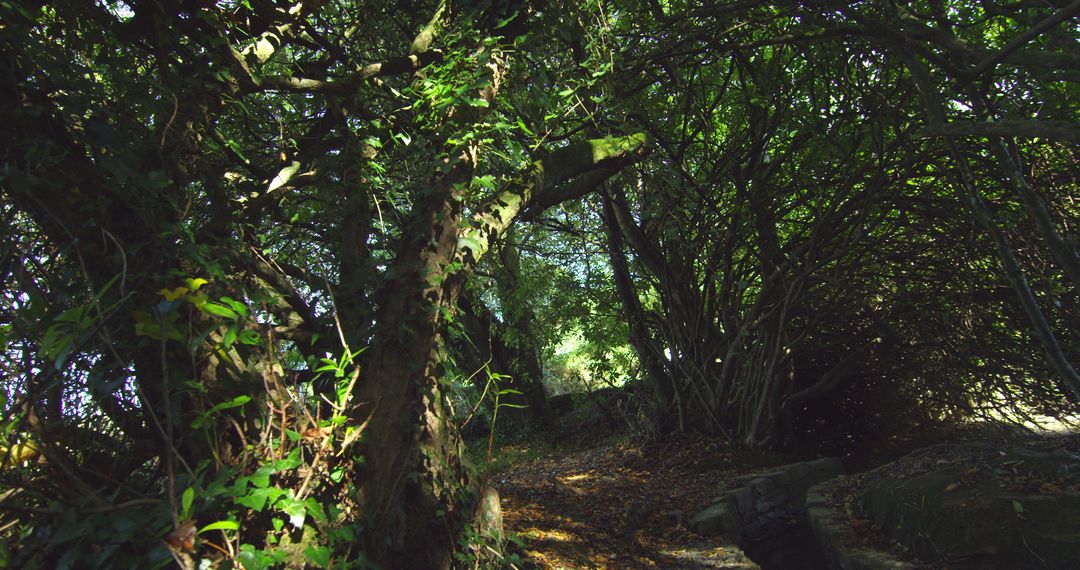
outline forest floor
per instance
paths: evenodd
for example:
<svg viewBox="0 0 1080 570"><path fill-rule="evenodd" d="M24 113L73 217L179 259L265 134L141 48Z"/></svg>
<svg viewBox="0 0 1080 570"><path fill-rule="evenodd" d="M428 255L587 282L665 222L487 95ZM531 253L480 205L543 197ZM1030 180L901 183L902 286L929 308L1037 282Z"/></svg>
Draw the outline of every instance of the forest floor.
<svg viewBox="0 0 1080 570"><path fill-rule="evenodd" d="M539 451L526 445L503 448L500 455L522 454L518 460L491 475L490 483L500 492L506 528L520 537L529 560L542 569L655 569L737 569L759 568L739 548L720 537L702 538L687 528L690 517L712 504L723 491L733 488L769 467L790 462L793 458L777 454L748 454L735 451L710 438L689 434L659 444L643 445L629 443L626 438L614 438L590 446L565 449L549 448Z"/></svg>
<svg viewBox="0 0 1080 570"><path fill-rule="evenodd" d="M531 567L550 569L755 569L760 567L723 536L702 538L688 528L690 517L716 502L720 495L777 466L810 459L820 454L801 456L772 452L751 452L731 448L717 439L687 432L653 444L632 443L629 437L592 432L591 437L554 445L541 439L499 447L491 466L488 483L500 492L506 530L516 536L521 547L516 549ZM1010 441L1019 436L983 423L967 427L935 430L844 458L850 472L862 471L900 457L913 449L943 441Z"/></svg>

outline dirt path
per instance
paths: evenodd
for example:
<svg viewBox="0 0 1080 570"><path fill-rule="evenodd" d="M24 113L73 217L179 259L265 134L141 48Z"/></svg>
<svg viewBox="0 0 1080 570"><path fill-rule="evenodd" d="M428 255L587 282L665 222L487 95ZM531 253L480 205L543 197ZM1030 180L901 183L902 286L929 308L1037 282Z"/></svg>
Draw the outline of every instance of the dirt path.
<svg viewBox="0 0 1080 570"><path fill-rule="evenodd" d="M544 457L522 463L501 474L494 475L492 481L501 494L506 527L523 538L530 559L542 568L653 569L758 569L738 548L721 537L701 538L686 528L690 516L712 503L718 494L750 476L754 469L713 442L701 437L687 436L675 441L643 448L620 442L569 452L553 452Z"/></svg>

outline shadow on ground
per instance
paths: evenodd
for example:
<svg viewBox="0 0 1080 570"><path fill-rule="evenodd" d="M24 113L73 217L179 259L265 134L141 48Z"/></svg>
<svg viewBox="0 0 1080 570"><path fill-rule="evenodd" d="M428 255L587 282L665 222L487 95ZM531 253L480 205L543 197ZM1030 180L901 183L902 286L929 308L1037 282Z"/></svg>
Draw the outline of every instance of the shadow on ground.
<svg viewBox="0 0 1080 570"><path fill-rule="evenodd" d="M738 458L711 439L687 435L675 441L644 447L618 441L574 451L553 451L492 476L491 481L500 492L507 529L521 537L530 560L541 568L656 569L742 569L759 568L739 548L722 537L702 538L685 527L690 516L711 504L719 494L771 465L782 463L785 457Z"/></svg>

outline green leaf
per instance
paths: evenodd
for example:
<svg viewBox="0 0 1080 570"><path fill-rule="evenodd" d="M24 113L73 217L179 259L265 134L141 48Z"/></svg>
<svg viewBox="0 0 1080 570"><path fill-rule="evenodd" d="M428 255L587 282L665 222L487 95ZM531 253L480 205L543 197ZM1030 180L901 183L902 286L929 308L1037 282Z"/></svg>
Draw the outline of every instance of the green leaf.
<svg viewBox="0 0 1080 570"><path fill-rule="evenodd" d="M235 503L248 508L256 512L261 512L265 507L269 497L264 493L260 493L266 489L257 489L252 491L252 493L247 496L241 497L234 499Z"/></svg>
<svg viewBox="0 0 1080 570"><path fill-rule="evenodd" d="M236 141L232 140L227 140L226 144L239 158L245 162L249 161L242 152L241 147Z"/></svg>
<svg viewBox="0 0 1080 570"><path fill-rule="evenodd" d="M1022 504L1017 500L1012 500L1012 507L1014 511L1017 515L1022 515L1024 512L1024 508Z"/></svg>
<svg viewBox="0 0 1080 570"><path fill-rule="evenodd" d="M308 514L314 518L318 523L328 523L328 518L321 504L315 498L307 498L304 502Z"/></svg>
<svg viewBox="0 0 1080 570"><path fill-rule="evenodd" d="M258 332L254 330L249 329L240 332L237 339L240 344L249 345L257 345L261 343L261 338Z"/></svg>
<svg viewBox="0 0 1080 570"><path fill-rule="evenodd" d="M242 406L253 399L246 395L241 395L236 397L231 401L219 403L197 417L192 423L192 427L196 429L200 429L205 426L211 416L223 410Z"/></svg>
<svg viewBox="0 0 1080 570"><path fill-rule="evenodd" d="M181 499L181 512L180 519L186 519L190 513L194 497L194 490L192 487L188 487L183 491Z"/></svg>
<svg viewBox="0 0 1080 570"><path fill-rule="evenodd" d="M196 533L200 535L206 532L214 530L231 530L235 531L239 529L239 523L231 520L222 520L206 525Z"/></svg>
<svg viewBox="0 0 1080 570"><path fill-rule="evenodd" d="M243 544L241 546L238 558L242 566L246 570L254 570L259 567L258 560L252 545L248 544Z"/></svg>
<svg viewBox="0 0 1080 570"><path fill-rule="evenodd" d="M238 334L237 326L235 325L229 327L225 334L223 336L222 344L227 350L236 341Z"/></svg>
<svg viewBox="0 0 1080 570"><path fill-rule="evenodd" d="M238 407L244 405L252 400L251 396L245 395L240 395L227 402L219 403L211 408L208 413L212 413L227 409Z"/></svg>
<svg viewBox="0 0 1080 570"><path fill-rule="evenodd" d="M316 547L309 547L304 550L304 552L308 559L318 567L323 568L328 568L331 563L331 550L325 546L318 546Z"/></svg>
<svg viewBox="0 0 1080 570"><path fill-rule="evenodd" d="M119 273L113 277L104 285L99 289L95 297L95 298L99 300L103 299L105 294L112 286L123 274Z"/></svg>
<svg viewBox="0 0 1080 570"><path fill-rule="evenodd" d="M204 285L208 283L207 279L199 278L186 278L184 281L185 285L189 290L193 292L197 291Z"/></svg>
<svg viewBox="0 0 1080 570"><path fill-rule="evenodd" d="M477 176L472 179L472 183L477 186L490 190L494 190L496 187L495 181L495 177L491 175L486 175L484 176Z"/></svg>
<svg viewBox="0 0 1080 570"><path fill-rule="evenodd" d="M479 238L473 235L466 235L458 238L458 247L469 249L471 253L475 256L480 252L484 250L484 244Z"/></svg>
<svg viewBox="0 0 1080 570"><path fill-rule="evenodd" d="M85 306L80 305L64 311L56 319L57 322L67 322L77 324L82 324L84 317Z"/></svg>
<svg viewBox="0 0 1080 570"><path fill-rule="evenodd" d="M233 299L227 296L224 296L219 299L223 304L227 305L237 313L244 316L248 315L248 307L243 303L239 301Z"/></svg>
<svg viewBox="0 0 1080 570"><path fill-rule="evenodd" d="M231 309L223 305L211 302L207 302L200 307L201 310L209 314L226 318L233 319L238 318L238 314Z"/></svg>
<svg viewBox="0 0 1080 570"><path fill-rule="evenodd" d="M301 166L300 162L296 161L292 161L290 164L282 168L272 180L266 190L266 194L272 192L286 185L299 170Z"/></svg>
<svg viewBox="0 0 1080 570"><path fill-rule="evenodd" d="M528 128L520 117L516 121L518 126L522 131L525 134L529 136L535 136L533 132Z"/></svg>
<svg viewBox="0 0 1080 570"><path fill-rule="evenodd" d="M304 502L295 500L294 498L288 497L280 500L277 506L281 510L289 517L289 521L292 526L299 529L303 527L307 514L307 510Z"/></svg>
<svg viewBox="0 0 1080 570"><path fill-rule="evenodd" d="M270 480L270 476L276 471L271 465L264 465L246 479L253 485L258 488L265 488L269 486Z"/></svg>
<svg viewBox="0 0 1080 570"><path fill-rule="evenodd" d="M285 493L281 488L269 487L252 489L246 496L236 498L233 502L249 508L257 512L261 512L265 508L267 504L273 504Z"/></svg>
<svg viewBox="0 0 1080 570"><path fill-rule="evenodd" d="M275 470L282 471L293 469L301 465L302 461L299 455L299 449L297 448L291 451L287 457L273 462L272 465Z"/></svg>

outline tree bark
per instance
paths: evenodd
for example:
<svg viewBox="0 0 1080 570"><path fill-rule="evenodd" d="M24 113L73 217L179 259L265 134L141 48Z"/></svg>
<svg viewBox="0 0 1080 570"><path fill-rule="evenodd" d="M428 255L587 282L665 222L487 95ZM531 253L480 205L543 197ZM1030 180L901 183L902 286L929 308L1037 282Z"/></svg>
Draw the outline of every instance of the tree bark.
<svg viewBox="0 0 1080 570"><path fill-rule="evenodd" d="M366 549L372 559L388 568L448 568L454 545L468 512L472 512L477 489L462 461L460 438L447 413L439 381L442 374L441 340L446 323L442 315L455 307L462 280L495 240L527 208L539 209L581 196L647 152L646 139L642 134L588 141L564 147L537 163L535 173L486 201L465 224L454 188L464 188L474 164L462 159L445 177L436 180L428 200L418 203L391 271L395 277L380 290L375 335L356 394L360 407L360 417L368 423L365 451L366 467L360 478L360 494L367 511L365 529Z"/></svg>
<svg viewBox="0 0 1080 570"><path fill-rule="evenodd" d="M613 278L629 328L629 341L644 369L648 381L654 392L659 408L659 419L662 423L665 415L671 412L675 403L674 386L663 364L660 350L650 337L646 323L646 317L635 290L625 255L622 234L610 193L605 191L603 198L603 211L609 260L612 266Z"/></svg>

